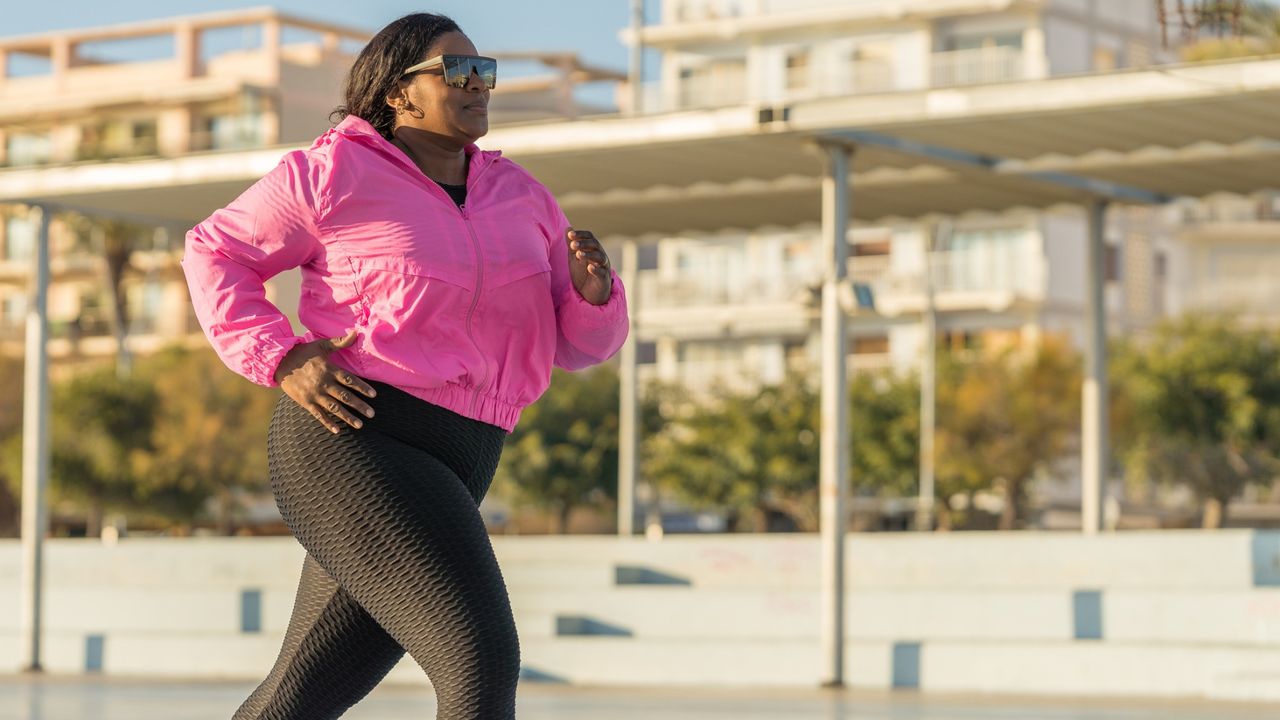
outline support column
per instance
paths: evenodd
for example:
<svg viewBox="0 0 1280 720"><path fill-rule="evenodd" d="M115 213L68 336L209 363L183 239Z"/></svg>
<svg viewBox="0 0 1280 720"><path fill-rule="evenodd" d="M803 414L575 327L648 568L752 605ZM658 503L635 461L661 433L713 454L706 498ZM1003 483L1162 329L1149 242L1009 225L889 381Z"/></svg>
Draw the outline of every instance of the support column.
<svg viewBox="0 0 1280 720"><path fill-rule="evenodd" d="M1107 476L1108 458L1108 420L1109 392L1107 340L1107 314L1105 300L1105 223L1107 202L1096 199L1087 206L1088 222L1086 325L1087 340L1082 405L1082 529L1085 535L1097 535L1101 526L1102 495Z"/></svg>
<svg viewBox="0 0 1280 720"><path fill-rule="evenodd" d="M919 465L919 496L915 527L919 531L927 532L933 530L933 516L935 489L935 462L934 451L936 388L937 326L935 295L936 280L934 266L935 254L945 226L940 222L930 222L925 225L923 236L924 254L923 272L924 282L925 308L922 317L921 377Z"/></svg>
<svg viewBox="0 0 1280 720"><path fill-rule="evenodd" d="M844 624L846 513L850 462L849 457L847 357L847 319L840 302L840 286L846 282L849 205L849 171L854 147L848 143L820 143L823 156L825 173L822 186L822 251L823 275L821 325L822 360L820 454L820 511L822 559L822 639L824 666L823 687L844 686Z"/></svg>
<svg viewBox="0 0 1280 720"><path fill-rule="evenodd" d="M639 421L638 398L636 316L638 248L636 240L628 239L623 246L621 279L630 296L628 337L619 354L620 362L619 379L620 383L619 447L617 504L619 536L630 537L634 534L635 489L638 472Z"/></svg>
<svg viewBox="0 0 1280 720"><path fill-rule="evenodd" d="M1048 69L1047 50L1045 34L1043 27L1043 18L1038 15L1031 15L1027 20L1027 24L1022 34L1023 71L1025 79L1032 80L1048 77Z"/></svg>
<svg viewBox="0 0 1280 720"><path fill-rule="evenodd" d="M261 35L262 51L266 55L268 70L268 81L274 84L279 83L281 73L282 51L282 24L278 18L273 17L264 20L261 26Z"/></svg>
<svg viewBox="0 0 1280 720"><path fill-rule="evenodd" d="M191 79L201 74L200 57L200 30L190 21L179 23L174 30L175 54L181 80Z"/></svg>
<svg viewBox="0 0 1280 720"><path fill-rule="evenodd" d="M645 24L644 8L645 4L644 0L631 0L631 27L633 35L632 45L630 49L629 75L628 80L630 87L630 114L637 115L642 114L643 98L643 49L642 36Z"/></svg>
<svg viewBox="0 0 1280 720"><path fill-rule="evenodd" d="M46 343L48 335L47 306L49 279L49 240L50 208L39 207L39 229L33 260L26 319L24 379L24 408L22 450L22 513L21 520L22 574L21 626L24 671L42 672L43 586L43 543L48 523L45 496L49 472L49 393Z"/></svg>
<svg viewBox="0 0 1280 720"><path fill-rule="evenodd" d="M73 63L74 47L68 37L56 37L51 43L51 68L55 90L59 92L65 92L68 73Z"/></svg>

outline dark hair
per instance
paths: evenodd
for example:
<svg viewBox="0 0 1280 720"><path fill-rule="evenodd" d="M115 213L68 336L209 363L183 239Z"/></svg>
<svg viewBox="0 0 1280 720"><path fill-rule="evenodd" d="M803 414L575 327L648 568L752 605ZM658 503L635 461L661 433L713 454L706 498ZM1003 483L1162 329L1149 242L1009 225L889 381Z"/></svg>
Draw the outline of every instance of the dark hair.
<svg viewBox="0 0 1280 720"><path fill-rule="evenodd" d="M384 137L391 139L395 122L394 110L386 104L386 98L392 91L405 68L422 61L432 45L443 35L449 32L462 32L456 22L443 14L415 13L399 18L379 31L361 51L347 75L344 91L345 103L334 110L330 115L331 122L336 122L349 115L355 115L367 121Z"/></svg>

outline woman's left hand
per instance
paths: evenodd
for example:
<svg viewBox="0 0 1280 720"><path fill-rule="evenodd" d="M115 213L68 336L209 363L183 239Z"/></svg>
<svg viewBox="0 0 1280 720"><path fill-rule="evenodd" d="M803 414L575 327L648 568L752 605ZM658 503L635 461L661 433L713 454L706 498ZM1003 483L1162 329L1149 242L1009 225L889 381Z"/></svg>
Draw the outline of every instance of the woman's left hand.
<svg viewBox="0 0 1280 720"><path fill-rule="evenodd" d="M602 246L590 231L571 229L567 234L570 270L574 287L583 298L594 305L606 304L610 296L612 287L612 275L610 261Z"/></svg>

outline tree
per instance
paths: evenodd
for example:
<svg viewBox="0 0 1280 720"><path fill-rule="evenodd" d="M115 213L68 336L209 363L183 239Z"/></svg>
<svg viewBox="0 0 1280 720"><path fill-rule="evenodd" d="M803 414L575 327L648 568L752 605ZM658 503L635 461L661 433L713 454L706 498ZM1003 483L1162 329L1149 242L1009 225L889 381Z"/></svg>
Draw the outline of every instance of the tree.
<svg viewBox="0 0 1280 720"><path fill-rule="evenodd" d="M920 389L917 377L904 377L894 374L870 374L858 373L853 376L850 383L851 410L850 419L851 445L851 461L854 487L867 487L899 497L919 494Z"/></svg>
<svg viewBox="0 0 1280 720"><path fill-rule="evenodd" d="M508 438L494 483L498 493L517 504L526 504L554 512L556 519L555 533L567 531L570 514L575 507L617 497L618 451L618 376L615 369L608 365L573 374L556 369L549 388L539 400L524 410L520 423Z"/></svg>
<svg viewBox="0 0 1280 720"><path fill-rule="evenodd" d="M123 377L131 373L132 357L128 350L127 339L130 317L128 298L124 285L126 275L132 270L131 259L133 252L140 246L145 228L137 224L118 220L90 217L77 214L70 214L65 216L74 234L76 251L89 253L103 260L103 289L110 299L109 306L113 332L117 342L117 372Z"/></svg>
<svg viewBox="0 0 1280 720"><path fill-rule="evenodd" d="M1177 0L1171 7L1167 0L1156 0L1156 7L1164 38L1164 45L1168 48L1169 26L1177 24L1183 45L1181 55L1187 61L1201 61L1261 55L1280 51L1280 8L1264 0L1200 0L1196 2Z"/></svg>
<svg viewBox="0 0 1280 720"><path fill-rule="evenodd" d="M1273 478L1278 470L1277 453L1280 448L1280 344L1272 332L1244 329L1222 316L1190 315L1158 326L1150 338L1120 342L1114 362L1117 414L1126 419L1116 427L1116 446L1130 476L1136 480L1188 485L1203 504L1203 527L1220 527L1226 520L1228 502L1250 484L1261 484Z"/></svg>
<svg viewBox="0 0 1280 720"><path fill-rule="evenodd" d="M938 388L937 477L941 497L947 498L956 493L971 494L995 483L1004 489L1004 505L999 528L1006 530L1015 529L1023 515L1027 484L1038 471L1063 455L1079 432L1081 383L1079 357L1061 342L1049 341L1029 352L1013 349L966 363L950 359L940 363Z"/></svg>
<svg viewBox="0 0 1280 720"><path fill-rule="evenodd" d="M802 531L812 531L818 528L818 398L804 378L791 377L779 385L748 393L724 393L713 403L696 404L669 400L663 414L667 424L646 446L645 475L663 489L695 507L728 510L730 528L764 531L770 514L781 511Z"/></svg>
<svg viewBox="0 0 1280 720"><path fill-rule="evenodd" d="M198 519L211 498L215 500L215 518L221 534L233 534L241 509L239 499L244 493L269 493L266 441L269 422L281 392L254 384L229 371L210 349L191 350L173 345L139 363L140 374L152 378L159 399L153 439L154 452L145 458L138 488L139 499L144 501L136 510L175 523L190 524Z"/></svg>
<svg viewBox="0 0 1280 720"><path fill-rule="evenodd" d="M86 534L92 536L100 532L106 510L126 510L133 504L146 456L152 449L152 434L158 399L155 389L145 380L132 378L122 379L113 372L99 369L84 373L52 388L50 495L51 501L68 500L81 506L86 515Z"/></svg>
<svg viewBox="0 0 1280 720"><path fill-rule="evenodd" d="M0 355L0 447L12 449L0 451L20 458L23 416L23 403L24 387L23 374L24 364L22 360ZM20 516L21 478L20 462L18 468L11 468L6 463L0 466L0 537L12 537L18 535Z"/></svg>

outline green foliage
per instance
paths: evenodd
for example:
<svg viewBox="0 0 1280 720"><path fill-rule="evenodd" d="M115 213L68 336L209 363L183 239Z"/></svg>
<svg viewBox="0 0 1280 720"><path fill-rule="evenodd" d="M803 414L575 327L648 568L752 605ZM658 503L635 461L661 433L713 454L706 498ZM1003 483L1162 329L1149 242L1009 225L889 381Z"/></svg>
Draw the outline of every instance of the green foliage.
<svg viewBox="0 0 1280 720"><path fill-rule="evenodd" d="M1047 342L1030 354L1014 350L965 362L947 359L939 364L937 451L937 488L942 499L959 493L968 494L991 487L993 481L1004 489L1005 509L1001 519L1001 529L1014 529L1022 516L1026 486L1038 470L1062 456L1078 434L1080 421L1081 373L1079 356L1059 342Z"/></svg>
<svg viewBox="0 0 1280 720"><path fill-rule="evenodd" d="M160 398L151 384L136 377L121 380L113 370L99 369L75 377L52 388L50 501L69 500L88 507L94 528L105 510L125 510L145 498L145 479L143 468L147 454L153 450L152 434Z"/></svg>
<svg viewBox="0 0 1280 720"><path fill-rule="evenodd" d="M227 370L210 349L192 351L174 347L162 351L138 364L130 377L122 380L114 368L98 368L52 386L50 507L87 515L90 533L96 532L105 511L122 512L137 523L187 526L203 518L211 497L217 500L217 521L224 532L233 528L237 489L267 491L266 430L278 391L260 387ZM21 485L21 433L12 431L2 442L3 469L10 492L16 497Z"/></svg>
<svg viewBox="0 0 1280 720"><path fill-rule="evenodd" d="M1271 3L1260 0L1245 3L1238 22L1239 35L1231 37L1207 37L1192 43L1181 50L1183 60L1195 62L1257 56L1280 53L1280 8ZM1217 23L1205 23L1211 27Z"/></svg>
<svg viewBox="0 0 1280 720"><path fill-rule="evenodd" d="M1229 500L1249 484L1269 481L1277 471L1277 453L1280 449L1280 345L1272 332L1240 328L1228 318L1192 315L1160 325L1149 339L1119 342L1114 361L1115 446L1131 477L1138 482L1187 483L1201 500L1212 503L1223 513ZM1217 525L1222 519L1206 515L1206 525Z"/></svg>
<svg viewBox="0 0 1280 720"><path fill-rule="evenodd" d="M535 403L524 410L520 423L507 440L494 484L495 492L510 501L556 512L559 533L566 531L569 515L574 507L616 499L618 470L618 375L612 366L600 366L589 371L571 374L557 369L546 393Z"/></svg>
<svg viewBox="0 0 1280 720"><path fill-rule="evenodd" d="M21 427L23 420L23 360L0 355L0 458L12 458L14 462L0 460L0 537L16 536L19 530L21 473L20 464Z"/></svg>
<svg viewBox="0 0 1280 720"><path fill-rule="evenodd" d="M853 375L850 385L851 407L850 422L853 482L855 487L873 489L883 494L901 497L918 494L920 425L920 390L918 378L884 374L860 374Z"/></svg>
<svg viewBox="0 0 1280 720"><path fill-rule="evenodd" d="M763 530L766 512L771 508L782 510L794 520L802 531L817 528L818 435L818 398L803 378L793 377L781 384L752 393L726 394L713 405L698 406L669 399L664 405L665 429L646 439L644 476L694 508L715 508L729 511L731 528Z"/></svg>
<svg viewBox="0 0 1280 720"><path fill-rule="evenodd" d="M237 519L237 491L269 492L266 447L267 428L280 391L256 385L229 371L210 349L195 351L173 346L140 362L137 371L150 377L162 401L157 409L153 452L146 458L144 491L148 494L145 510L186 524L196 520L211 497L216 499L216 517L220 531L231 532Z"/></svg>

